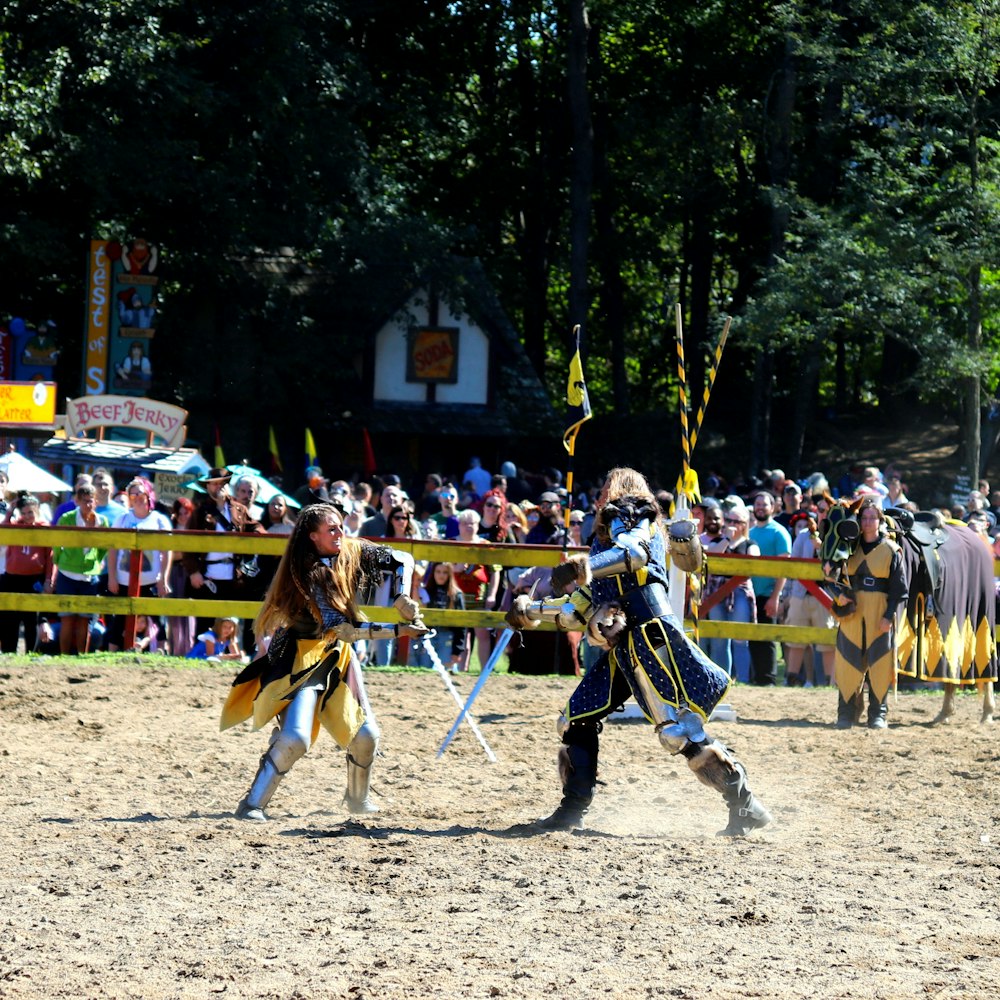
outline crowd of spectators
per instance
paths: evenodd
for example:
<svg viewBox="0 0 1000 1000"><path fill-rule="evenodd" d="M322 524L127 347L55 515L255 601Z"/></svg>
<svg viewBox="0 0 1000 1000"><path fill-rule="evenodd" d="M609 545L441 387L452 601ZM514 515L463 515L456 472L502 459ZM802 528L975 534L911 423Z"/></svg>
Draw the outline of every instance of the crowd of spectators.
<svg viewBox="0 0 1000 1000"><path fill-rule="evenodd" d="M0 514L5 524L192 529L289 534L301 504L331 502L343 512L347 534L379 539L442 539L464 544L513 543L580 546L590 543L598 485L586 481L570 496L559 471L548 467L534 474L507 461L493 474L474 456L463 474L432 471L406 485L395 473L373 477L371 482L329 481L318 466L309 467L301 487L257 504L260 482L246 472L234 480L225 469L213 469L201 479L194 498L180 497L169 506L160 503L151 482L139 476L117 488L108 468L79 476L72 495L60 504L55 496L4 493ZM777 469L730 481L714 470L702 478L703 494L693 508L707 552L807 557L817 554L822 523L835 498L876 496L881 506L919 509L898 469L854 463L833 483L820 471L796 481ZM0 591L25 593L46 591L68 596L123 593L130 577L129 552L80 547L0 546ZM150 552L142 553L141 594L260 600L277 567L278 556L243 557L220 553ZM411 595L430 607L505 609L517 593L549 594L549 571L472 562L465 553L455 563L418 564ZM701 597L709 621L771 622L828 627L832 622L825 608L797 581L760 577L726 590L726 577L709 577ZM69 654L122 647L123 621L73 612L50 615L0 611L0 652L14 652L22 640L26 649ZM738 679L759 684L776 683L779 658L785 662L786 682L812 686L830 680L830 648L714 639L703 641L707 652ZM257 644L248 624L219 619L172 616L147 619L131 647L189 657L215 645L220 630L227 633L225 657L251 657ZM511 670L579 673L585 665L576 637L526 636L509 651ZM981 480L961 507L939 506L942 516L963 522L1000 556L1000 493ZM474 652L485 663L496 637L489 629L440 629L432 654L453 671L467 670ZM372 663L399 662L401 651L390 648L366 651ZM428 666L432 653L423 644L408 651L411 664ZM671 492L660 489L656 495L666 517L674 510Z"/></svg>

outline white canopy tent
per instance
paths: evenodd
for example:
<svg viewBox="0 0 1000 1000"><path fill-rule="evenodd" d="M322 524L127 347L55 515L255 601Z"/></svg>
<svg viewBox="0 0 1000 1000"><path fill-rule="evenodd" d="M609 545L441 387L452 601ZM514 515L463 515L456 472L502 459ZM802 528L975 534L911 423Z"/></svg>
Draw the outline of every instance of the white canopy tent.
<svg viewBox="0 0 1000 1000"><path fill-rule="evenodd" d="M6 472L9 481L6 487L7 492L25 491L34 493L41 492L65 492L72 491L72 485L55 476L17 452L12 451L0 457L0 470Z"/></svg>

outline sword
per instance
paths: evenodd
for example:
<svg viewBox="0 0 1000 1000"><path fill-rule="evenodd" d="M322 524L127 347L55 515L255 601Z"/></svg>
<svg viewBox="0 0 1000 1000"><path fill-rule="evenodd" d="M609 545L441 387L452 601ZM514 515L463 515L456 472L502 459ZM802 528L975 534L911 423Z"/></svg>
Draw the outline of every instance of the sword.
<svg viewBox="0 0 1000 1000"><path fill-rule="evenodd" d="M447 689L461 710L463 704L459 692L452 681L431 642L434 632L424 637L422 641L423 646L434 666L434 670L440 675ZM497 763L497 758L483 736L477 724L471 715L467 714L465 721L482 746L488 760L492 763Z"/></svg>
<svg viewBox="0 0 1000 1000"><path fill-rule="evenodd" d="M478 695L499 658L509 643L516 629L508 626L504 630L487 662L482 668L480 676L467 699L451 729L439 748L436 756L440 758L452 740L475 699ZM533 598L538 585L537 579L529 592L529 599Z"/></svg>
<svg viewBox="0 0 1000 1000"><path fill-rule="evenodd" d="M441 757L454 737L462 722L466 717L475 699L485 684L490 674L517 629L506 627L498 640L497 644L487 662L483 668L477 681L449 732L438 750L436 756Z"/></svg>

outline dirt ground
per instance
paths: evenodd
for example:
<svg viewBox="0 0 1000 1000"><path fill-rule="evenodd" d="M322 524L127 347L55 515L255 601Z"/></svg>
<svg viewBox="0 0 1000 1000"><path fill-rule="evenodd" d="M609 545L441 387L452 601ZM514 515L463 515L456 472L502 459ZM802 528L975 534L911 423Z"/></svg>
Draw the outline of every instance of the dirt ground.
<svg viewBox="0 0 1000 1000"><path fill-rule="evenodd" d="M492 676L476 704L483 733L499 759L491 764L466 728L440 761L434 755L458 710L436 673L371 673L367 681L384 736L373 784L381 813L353 822L342 809L344 757L324 733L277 791L267 825L236 821L230 813L247 786L267 737L246 728L219 734L216 721L231 675L219 667L95 666L85 660L0 668L0 706L5 724L0 756L2 918L0 922L0 997L274 997L285 998L508 997L855 998L1000 996L1000 855L997 727L980 727L976 698L962 697L952 726L930 728L941 698L924 693L899 694L887 732L834 731L835 696L830 690L736 689L729 698L740 718L711 728L746 761L754 787L776 816L773 826L743 841L715 838L726 819L721 799L696 782L681 759L666 757L643 722L612 722L603 735L600 788L587 832L514 836L511 825L545 814L557 803L554 720L573 680Z"/></svg>

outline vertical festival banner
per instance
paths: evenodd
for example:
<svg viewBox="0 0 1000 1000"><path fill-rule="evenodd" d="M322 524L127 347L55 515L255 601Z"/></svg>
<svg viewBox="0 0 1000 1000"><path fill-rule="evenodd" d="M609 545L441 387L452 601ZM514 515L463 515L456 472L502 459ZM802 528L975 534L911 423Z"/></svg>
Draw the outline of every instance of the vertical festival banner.
<svg viewBox="0 0 1000 1000"><path fill-rule="evenodd" d="M101 240L90 240L87 273L87 295L82 395L101 395L107 390L108 361L109 357L111 270L112 263L107 254L108 242Z"/></svg>
<svg viewBox="0 0 1000 1000"><path fill-rule="evenodd" d="M159 277L155 274L159 262L157 247L142 238L136 238L125 244L108 243L107 254L111 261L110 333L109 340L108 391L113 394L147 395L151 386L153 373L150 347L156 332L155 328L159 307L157 292Z"/></svg>

